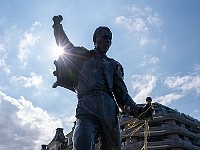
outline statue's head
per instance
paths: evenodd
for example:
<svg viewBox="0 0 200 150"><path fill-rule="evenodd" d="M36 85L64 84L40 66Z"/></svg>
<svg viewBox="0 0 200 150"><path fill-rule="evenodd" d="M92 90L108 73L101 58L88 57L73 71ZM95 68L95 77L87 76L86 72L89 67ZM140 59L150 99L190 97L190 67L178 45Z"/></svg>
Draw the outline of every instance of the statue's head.
<svg viewBox="0 0 200 150"><path fill-rule="evenodd" d="M111 30L107 27L103 26L99 26L101 27L98 27L95 31L93 35L93 42L96 43L96 37L102 34L103 31L104 33L104 34L108 35L110 40L112 40L112 34Z"/></svg>
<svg viewBox="0 0 200 150"><path fill-rule="evenodd" d="M98 27L95 31L93 35L93 40L95 47L95 49L100 50L102 52L107 52L107 51L111 45L112 37L112 33L109 28L104 26L99 26L101 27Z"/></svg>

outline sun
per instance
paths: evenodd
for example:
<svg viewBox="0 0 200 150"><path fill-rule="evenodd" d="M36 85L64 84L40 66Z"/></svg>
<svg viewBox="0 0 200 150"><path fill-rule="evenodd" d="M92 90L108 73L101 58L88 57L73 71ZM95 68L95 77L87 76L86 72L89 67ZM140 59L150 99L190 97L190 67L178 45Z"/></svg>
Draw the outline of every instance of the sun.
<svg viewBox="0 0 200 150"><path fill-rule="evenodd" d="M58 56L62 55L64 52L64 51L63 47L61 47L57 46L56 51L58 52L56 52Z"/></svg>
<svg viewBox="0 0 200 150"><path fill-rule="evenodd" d="M57 58L62 55L63 55L64 51L63 47L55 46L53 49L53 56Z"/></svg>

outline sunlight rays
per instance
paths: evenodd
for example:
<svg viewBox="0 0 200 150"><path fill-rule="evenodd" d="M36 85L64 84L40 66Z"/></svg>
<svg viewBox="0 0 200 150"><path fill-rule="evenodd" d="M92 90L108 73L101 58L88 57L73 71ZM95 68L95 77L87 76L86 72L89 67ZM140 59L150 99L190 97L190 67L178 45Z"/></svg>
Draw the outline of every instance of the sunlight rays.
<svg viewBox="0 0 200 150"><path fill-rule="evenodd" d="M63 47L59 47L57 45L54 49L54 54L56 58L57 56L57 58L62 55L63 55L64 51Z"/></svg>

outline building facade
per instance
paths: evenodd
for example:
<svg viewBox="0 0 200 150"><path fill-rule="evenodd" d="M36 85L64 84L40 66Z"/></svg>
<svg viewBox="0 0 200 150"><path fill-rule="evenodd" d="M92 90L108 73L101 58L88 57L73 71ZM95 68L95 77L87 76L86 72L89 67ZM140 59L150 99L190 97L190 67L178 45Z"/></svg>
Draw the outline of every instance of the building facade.
<svg viewBox="0 0 200 150"><path fill-rule="evenodd" d="M153 120L149 119L149 131L147 149L150 150L200 150L200 122L197 120L189 116L184 114L165 106L158 103L152 103L155 110L155 114ZM144 120L139 120L130 116L126 114L121 114L119 120L120 118L120 123L122 138L122 150L141 150L144 145ZM47 145L42 145L41 150L72 150L72 143L73 127L71 132L64 136L63 130L62 128L58 128L54 137L52 141ZM95 148L95 150L99 150L98 145Z"/></svg>
<svg viewBox="0 0 200 150"><path fill-rule="evenodd" d="M153 105L155 109L155 115L152 120L149 121L149 128L150 134L148 138L148 144L147 149L150 150L200 150L200 122L197 120L189 116L184 114L165 106L158 103L154 103ZM120 119L120 123L122 131L122 150L130 150L132 149L137 150L141 150L144 144L144 128L140 128L138 131L134 132L137 128L137 127L135 123L136 128L130 128L132 127L131 122L135 122L134 121L135 118L131 118L131 117L125 114L122 114ZM143 121L139 121L138 126L143 123ZM134 120L132 121L130 122L130 120Z"/></svg>

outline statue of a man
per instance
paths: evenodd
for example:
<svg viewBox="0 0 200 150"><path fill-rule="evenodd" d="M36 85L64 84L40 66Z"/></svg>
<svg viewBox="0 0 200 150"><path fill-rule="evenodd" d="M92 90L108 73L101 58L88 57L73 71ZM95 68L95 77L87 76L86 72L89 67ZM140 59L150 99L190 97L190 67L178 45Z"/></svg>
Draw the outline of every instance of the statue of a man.
<svg viewBox="0 0 200 150"><path fill-rule="evenodd" d="M54 85L54 87L58 86L62 86L73 91L77 94L78 100L76 111L76 116L77 120L73 136L73 146L74 150L92 150L97 142L98 139L101 139L101 149L106 150L120 150L121 146L120 129L118 120L119 106L122 111L136 117L146 109L147 105L144 109L136 105L136 104L128 93L126 86L123 80L123 69L121 64L113 59L108 58L106 54L111 45L112 37L112 33L108 27L102 26L96 29L93 36L94 48L93 50L88 50L82 47L76 47L70 42L63 29L61 22L63 19L61 15L53 17L54 25L53 25L56 42L58 46L63 47L65 52L64 56L61 56L64 61L64 65L59 68L58 63L60 62L56 62L57 68L57 72L53 73L57 76L57 81ZM68 68L64 67L68 66Z"/></svg>

